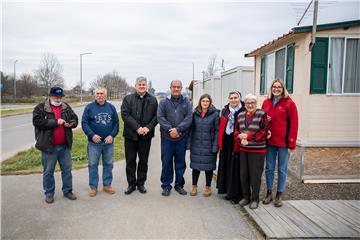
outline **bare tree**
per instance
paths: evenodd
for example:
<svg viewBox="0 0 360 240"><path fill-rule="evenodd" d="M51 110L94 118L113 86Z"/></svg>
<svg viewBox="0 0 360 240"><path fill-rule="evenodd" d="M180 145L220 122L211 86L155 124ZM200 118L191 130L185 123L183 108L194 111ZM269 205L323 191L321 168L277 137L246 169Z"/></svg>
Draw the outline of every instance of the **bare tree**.
<svg viewBox="0 0 360 240"><path fill-rule="evenodd" d="M205 76L206 78L214 76L220 71L220 68L216 65L218 65L217 62L217 55L215 54L209 57L209 61L207 67L207 71L205 72Z"/></svg>
<svg viewBox="0 0 360 240"><path fill-rule="evenodd" d="M91 88L105 87L107 90L109 99L117 99L122 98L126 95L128 91L128 87L129 87L126 81L126 79L119 75L119 73L115 71L113 71L113 72L105 74L104 76L98 76L95 80L90 83Z"/></svg>
<svg viewBox="0 0 360 240"><path fill-rule="evenodd" d="M82 94L81 93L81 89L80 84L77 84L76 86L71 89L73 90L71 90L73 94L78 95Z"/></svg>
<svg viewBox="0 0 360 240"><path fill-rule="evenodd" d="M63 69L57 58L54 54L50 53L45 53L42 57L39 68L35 71L35 74L36 78L41 86L46 92L45 94L49 93L50 88L54 86L59 86L63 87L64 83L63 74L62 76L63 70Z"/></svg>
<svg viewBox="0 0 360 240"><path fill-rule="evenodd" d="M19 80L17 82L17 94L21 97L30 97L35 95L38 94L39 90L40 90L38 87L37 82L34 77L30 74L29 73L25 73L21 75Z"/></svg>

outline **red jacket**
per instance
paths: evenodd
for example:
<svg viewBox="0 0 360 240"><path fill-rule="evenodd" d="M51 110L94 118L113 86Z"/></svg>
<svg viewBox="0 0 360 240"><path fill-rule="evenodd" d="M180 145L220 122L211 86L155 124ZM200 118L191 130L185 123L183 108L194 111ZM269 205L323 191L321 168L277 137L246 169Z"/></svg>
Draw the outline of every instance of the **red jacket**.
<svg viewBox="0 0 360 240"><path fill-rule="evenodd" d="M295 149L298 130L298 115L297 108L295 104L289 96L285 98L281 98L275 106L272 99L267 99L263 102L262 109L272 118L269 122L269 129L271 133L271 137L268 140L268 144L274 146L283 147L287 147L291 149Z"/></svg>
<svg viewBox="0 0 360 240"><path fill-rule="evenodd" d="M224 106L224 107L221 111L219 127L218 138L218 144L219 150L222 150L223 139L227 124L229 113L230 115L229 104L228 104ZM241 102L242 106L242 108L235 113L234 116L235 118L234 127L235 128L235 126L238 113L244 110L244 104L245 103ZM237 144L234 144L234 151L238 152L237 148L238 148ZM235 131L235 129L234 129L234 133Z"/></svg>

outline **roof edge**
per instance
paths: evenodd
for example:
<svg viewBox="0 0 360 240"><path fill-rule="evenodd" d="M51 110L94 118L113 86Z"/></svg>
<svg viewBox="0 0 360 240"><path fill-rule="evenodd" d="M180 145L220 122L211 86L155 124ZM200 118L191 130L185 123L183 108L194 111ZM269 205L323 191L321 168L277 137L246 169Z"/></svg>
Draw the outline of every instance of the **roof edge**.
<svg viewBox="0 0 360 240"><path fill-rule="evenodd" d="M360 25L360 20L353 20L351 21L339 22L323 24L317 25L317 31L333 29L338 28L345 28ZM292 28L292 31L295 33L309 32L312 31L312 25L308 25L310 26L306 26L296 27Z"/></svg>
<svg viewBox="0 0 360 240"><path fill-rule="evenodd" d="M248 53L244 54L244 57L253 57L257 55L260 51L272 45L273 44L290 37L295 36L293 35L309 32L313 31L312 30L312 25L308 26L296 27L293 28L287 33L267 43ZM317 25L317 31L327 30L339 28L348 28L354 26L360 26L360 19L357 20L347 21L331 23Z"/></svg>

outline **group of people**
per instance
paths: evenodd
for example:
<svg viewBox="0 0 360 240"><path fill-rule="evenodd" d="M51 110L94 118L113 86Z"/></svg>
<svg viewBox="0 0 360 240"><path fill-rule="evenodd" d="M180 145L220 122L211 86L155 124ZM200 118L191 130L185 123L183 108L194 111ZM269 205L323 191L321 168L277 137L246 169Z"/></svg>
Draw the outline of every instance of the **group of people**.
<svg viewBox="0 0 360 240"><path fill-rule="evenodd" d="M268 204L273 201L273 187L275 166L278 161L278 183L274 206L280 207L282 203L282 195L286 188L287 164L289 157L289 150L295 149L297 136L298 120L296 105L289 96L282 79L275 79L270 86L268 98L264 101L261 109L257 108L257 97L249 93L242 99L241 93L237 91L230 92L228 97L229 101L221 111L216 109L209 94L203 94L194 110L189 100L181 94L183 86L181 80L173 80L170 85L170 95L158 103L157 99L147 92L147 79L141 76L136 79L135 92L124 97L121 106L121 116L124 123L123 130L126 165L126 175L128 186L124 193L128 195L137 190L144 195L147 191L145 184L147 178L149 153L155 128L159 122L161 137L161 156L162 168L160 180L163 196L169 196L173 187L180 195L186 195L184 174L186 169L185 153L190 149L190 167L192 171L192 187L189 195L194 196L198 195L198 181L201 171L205 172L205 187L202 192L205 197L212 195L211 186L213 174L218 164L217 183L218 194L225 194L225 199L242 206L249 204L252 209L257 208L259 203L259 194L265 158L266 162L265 170L267 190L263 203ZM35 127L36 147L40 150L43 168L43 185L46 203L53 203L55 189L54 172L56 163L59 162L63 184L62 190L65 197L71 200L77 199L72 190L71 157L72 129L78 126L78 117L67 103L62 101L63 89L59 87L52 87L49 93L49 98L35 107L33 114L33 123ZM104 192L114 195L115 191L111 186L113 177L114 139L119 131L119 121L116 109L107 99L107 89L98 87L95 91L95 100L85 107L81 122L82 128L88 139L87 151L88 155L89 187L89 196L93 197L97 195L99 179L98 167L101 156L103 166L102 183Z"/></svg>
<svg viewBox="0 0 360 240"><path fill-rule="evenodd" d="M249 204L251 209L257 208L259 204L259 194L261 183L261 179L264 168L264 160L267 192L262 204L270 204L273 200L273 189L276 161L278 168L278 175L277 190L274 205L281 208L283 194L286 189L287 166L289 158L289 150L295 150L298 128L298 115L295 103L291 100L282 79L275 79L270 85L267 98L264 101L261 108L257 108L258 102L257 97L252 94L246 95L243 100L240 92L234 91L229 93L229 103L221 110L218 137L218 144L220 152L217 179L218 194L225 194L225 199L229 200L234 204L238 203L243 207Z"/></svg>

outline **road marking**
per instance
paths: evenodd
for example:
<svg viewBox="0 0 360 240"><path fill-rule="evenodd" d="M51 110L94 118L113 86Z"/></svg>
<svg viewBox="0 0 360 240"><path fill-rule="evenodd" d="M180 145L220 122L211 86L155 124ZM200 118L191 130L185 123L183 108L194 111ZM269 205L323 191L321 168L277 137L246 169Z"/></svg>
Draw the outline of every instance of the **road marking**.
<svg viewBox="0 0 360 240"><path fill-rule="evenodd" d="M17 126L9 127L5 129L0 129L0 132L5 131L12 129L13 129L26 126L32 125L32 123L28 123L26 124L22 124Z"/></svg>

